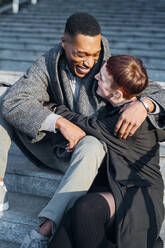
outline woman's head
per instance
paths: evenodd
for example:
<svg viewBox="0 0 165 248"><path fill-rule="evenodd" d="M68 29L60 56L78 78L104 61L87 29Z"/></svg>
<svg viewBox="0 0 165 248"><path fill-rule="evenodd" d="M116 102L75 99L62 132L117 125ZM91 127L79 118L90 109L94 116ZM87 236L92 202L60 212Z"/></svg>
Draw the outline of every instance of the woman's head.
<svg viewBox="0 0 165 248"><path fill-rule="evenodd" d="M110 101L116 98L116 100L118 99L119 101L131 99L135 96L137 95L145 89L148 84L148 76L145 68L143 65L142 61L130 55L117 55L109 58L106 64L103 65L100 72L96 76L97 81L98 79L98 85L97 94Z"/></svg>

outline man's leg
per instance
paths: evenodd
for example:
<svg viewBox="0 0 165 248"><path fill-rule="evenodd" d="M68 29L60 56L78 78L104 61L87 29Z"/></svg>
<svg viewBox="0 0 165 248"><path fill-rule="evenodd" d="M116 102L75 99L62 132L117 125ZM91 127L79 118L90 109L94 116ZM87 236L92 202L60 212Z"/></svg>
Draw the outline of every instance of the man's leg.
<svg viewBox="0 0 165 248"><path fill-rule="evenodd" d="M32 230L31 233L26 235L21 247L22 248L43 247L47 247L48 238L52 235L52 226L53 222L58 226L65 210L68 206L72 200L72 205L76 199L85 194L91 185L97 173L106 152L106 146L94 137L90 136L86 136L78 143L74 151L69 165L64 177L62 181L58 187L53 197L49 202L47 206L43 209L39 215L39 217L43 223L38 231Z"/></svg>
<svg viewBox="0 0 165 248"><path fill-rule="evenodd" d="M62 181L58 187L53 197L49 202L47 206L43 209L39 215L39 218L43 219L47 219L51 220L57 224L58 226L65 210L72 200L72 204L76 199L85 194L91 185L97 173L106 152L106 147L99 140L91 136L87 136L80 140L76 147L74 152L73 152L69 167L68 168ZM46 221L41 227L39 231L41 234L49 236L51 232L51 221Z"/></svg>

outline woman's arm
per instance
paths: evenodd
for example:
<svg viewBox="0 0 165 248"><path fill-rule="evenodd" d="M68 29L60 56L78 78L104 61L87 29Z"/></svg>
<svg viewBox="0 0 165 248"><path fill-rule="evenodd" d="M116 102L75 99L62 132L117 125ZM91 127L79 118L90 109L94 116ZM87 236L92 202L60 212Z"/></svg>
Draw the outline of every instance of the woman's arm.
<svg viewBox="0 0 165 248"><path fill-rule="evenodd" d="M80 114L78 114L69 110L68 108L63 105L56 107L55 112L56 114L60 115L73 123L77 125L81 128L86 132L86 134L95 136L97 138L102 140L107 143L108 141L109 143L107 136L113 135L113 131L115 124L117 120L116 119L112 117L108 117L104 119L100 120L96 117L87 117Z"/></svg>

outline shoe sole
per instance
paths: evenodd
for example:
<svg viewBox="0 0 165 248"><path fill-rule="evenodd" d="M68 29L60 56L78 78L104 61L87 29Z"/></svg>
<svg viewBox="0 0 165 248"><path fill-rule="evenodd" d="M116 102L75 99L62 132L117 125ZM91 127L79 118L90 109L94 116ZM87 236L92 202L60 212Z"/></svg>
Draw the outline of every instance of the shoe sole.
<svg viewBox="0 0 165 248"><path fill-rule="evenodd" d="M5 203L0 205L0 212L7 211L9 208L9 203L7 202Z"/></svg>

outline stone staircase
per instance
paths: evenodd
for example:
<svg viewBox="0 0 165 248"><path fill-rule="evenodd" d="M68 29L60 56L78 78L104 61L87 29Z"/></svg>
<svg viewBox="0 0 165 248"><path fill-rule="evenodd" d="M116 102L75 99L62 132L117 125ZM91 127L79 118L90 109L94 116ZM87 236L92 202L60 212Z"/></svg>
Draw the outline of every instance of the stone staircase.
<svg viewBox="0 0 165 248"><path fill-rule="evenodd" d="M60 0L40 0L36 6L28 5L23 6L19 14L14 15L10 12L0 15L0 81L14 83L26 70L34 60L57 43L63 34L64 26L67 17L71 14L78 11L90 12L98 19L102 29L102 33L110 40L111 50L111 54L121 54L126 53L135 55L142 59L146 65L150 78L159 82L165 88L165 75L164 71L165 67L165 13L165 2L161 0L156 1L152 0L125 1L119 0L90 0L86 1L80 0L72 0L68 1ZM30 163L13 143L10 150L5 182L9 191L10 210L0 215L0 248L18 248L24 237L31 229L38 227L38 222L37 215L46 204L53 194L62 177L62 175L50 170L42 170ZM165 166L165 142L161 146L161 158L160 163L163 175L165 179ZM163 225L161 235L165 242L165 229Z"/></svg>

